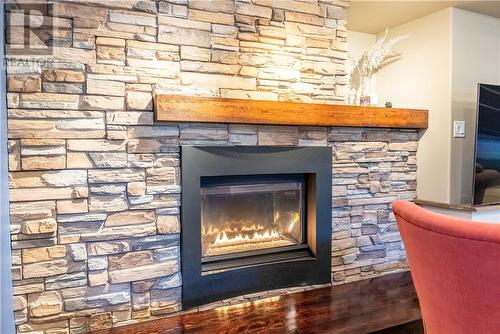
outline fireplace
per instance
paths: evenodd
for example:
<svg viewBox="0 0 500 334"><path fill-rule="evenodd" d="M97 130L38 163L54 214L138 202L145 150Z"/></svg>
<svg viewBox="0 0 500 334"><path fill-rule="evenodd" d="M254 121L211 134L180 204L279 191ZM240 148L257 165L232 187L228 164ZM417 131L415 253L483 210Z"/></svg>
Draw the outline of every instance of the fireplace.
<svg viewBox="0 0 500 334"><path fill-rule="evenodd" d="M182 244L183 306L187 308L242 294L290 286L330 283L331 220L331 148L323 147L288 148L284 147L202 147L184 146L182 150Z"/></svg>
<svg viewBox="0 0 500 334"><path fill-rule="evenodd" d="M304 197L305 179L301 175L288 177L275 177L277 176L250 178L245 177L233 178L202 178L201 199L201 226L202 262L208 262L214 259L238 256L248 256L251 252L256 254L291 249L302 246L304 242Z"/></svg>

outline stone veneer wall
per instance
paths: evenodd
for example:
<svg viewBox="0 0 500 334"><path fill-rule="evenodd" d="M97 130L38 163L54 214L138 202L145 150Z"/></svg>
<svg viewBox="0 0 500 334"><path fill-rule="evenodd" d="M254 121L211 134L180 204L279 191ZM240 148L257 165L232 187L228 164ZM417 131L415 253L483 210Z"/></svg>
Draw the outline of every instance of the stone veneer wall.
<svg viewBox="0 0 500 334"><path fill-rule="evenodd" d="M389 204L397 198L412 199L415 195L417 132L410 130L383 130L306 127L188 124L154 124L151 99L153 91L181 94L330 103L342 102L346 89L345 1L332 0L237 0L103 1L87 6L75 1L30 4L26 5L45 14L41 31L51 26L58 28L54 34L38 34L54 44L52 62L29 62L24 53L8 63L9 156L14 307L18 332L77 333L151 319L179 311L182 282L179 273L179 204L180 198L179 145L329 145L334 151L334 189L332 282L338 284L406 268L404 253ZM12 29L9 38L11 45L22 40L23 18L15 6L9 6Z"/></svg>

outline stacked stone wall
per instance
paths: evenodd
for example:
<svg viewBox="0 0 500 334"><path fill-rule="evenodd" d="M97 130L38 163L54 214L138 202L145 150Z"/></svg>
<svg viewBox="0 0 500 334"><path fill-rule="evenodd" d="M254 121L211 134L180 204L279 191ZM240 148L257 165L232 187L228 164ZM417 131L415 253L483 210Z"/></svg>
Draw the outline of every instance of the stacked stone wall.
<svg viewBox="0 0 500 334"><path fill-rule="evenodd" d="M407 268L404 254L389 203L398 198L410 199L415 196L417 133L411 130L390 130L308 127L155 123L153 114L152 95L160 93L252 99L328 103L343 103L348 80L344 68L347 55L345 10L348 2L332 0L212 0L170 0L166 1L128 0L100 1L12 2L8 4L8 133L12 261L15 317L18 333L78 333L153 319L180 311L182 287L179 252L180 223L179 219L180 187L179 149L181 145L312 145L333 147L333 238L332 283L338 284ZM40 55L31 48L23 48L27 18L38 24L32 41L53 46L48 55Z"/></svg>

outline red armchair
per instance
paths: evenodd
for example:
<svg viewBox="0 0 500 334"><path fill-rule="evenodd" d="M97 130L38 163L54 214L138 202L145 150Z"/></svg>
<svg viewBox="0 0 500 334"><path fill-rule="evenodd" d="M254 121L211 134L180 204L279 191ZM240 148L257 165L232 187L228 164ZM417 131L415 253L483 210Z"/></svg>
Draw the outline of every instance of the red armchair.
<svg viewBox="0 0 500 334"><path fill-rule="evenodd" d="M426 334L453 334L470 333L479 334L500 333L500 225L494 224L465 221L430 212L410 202L397 201L392 206L405 247L412 276L420 303Z"/></svg>

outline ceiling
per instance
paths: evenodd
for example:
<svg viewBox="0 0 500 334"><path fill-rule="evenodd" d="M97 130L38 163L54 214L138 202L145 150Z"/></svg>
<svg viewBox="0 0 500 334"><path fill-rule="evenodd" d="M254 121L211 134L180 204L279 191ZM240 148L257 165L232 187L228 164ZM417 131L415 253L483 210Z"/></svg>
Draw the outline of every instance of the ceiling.
<svg viewBox="0 0 500 334"><path fill-rule="evenodd" d="M395 0L391 1L361 0L363 1L351 0L348 12L347 28L350 30L376 34L382 32L387 27L394 27L425 16L449 7L455 7L491 16L500 17L500 1L430 1L426 0L416 1Z"/></svg>

